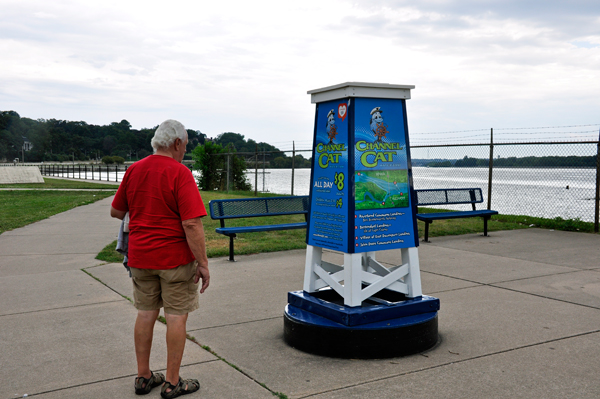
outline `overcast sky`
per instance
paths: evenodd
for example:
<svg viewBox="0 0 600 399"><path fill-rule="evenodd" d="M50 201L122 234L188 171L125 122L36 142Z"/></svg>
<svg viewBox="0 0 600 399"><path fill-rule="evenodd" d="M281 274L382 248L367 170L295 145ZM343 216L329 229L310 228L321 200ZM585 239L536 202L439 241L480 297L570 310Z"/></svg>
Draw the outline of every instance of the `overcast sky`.
<svg viewBox="0 0 600 399"><path fill-rule="evenodd" d="M127 119L135 128L153 127L169 117L180 120L187 128L199 130L211 137L227 131L237 132L255 140L268 142L287 150L293 140L300 146L310 146L315 112L306 91L348 81L416 85L407 104L411 141L436 138L421 133L488 129L600 124L600 1L435 0L425 1L382 0L376 1L307 0L297 1L220 1L0 0L0 110L15 110L23 117L80 121L102 125ZM584 132L597 131L599 126L575 128Z"/></svg>

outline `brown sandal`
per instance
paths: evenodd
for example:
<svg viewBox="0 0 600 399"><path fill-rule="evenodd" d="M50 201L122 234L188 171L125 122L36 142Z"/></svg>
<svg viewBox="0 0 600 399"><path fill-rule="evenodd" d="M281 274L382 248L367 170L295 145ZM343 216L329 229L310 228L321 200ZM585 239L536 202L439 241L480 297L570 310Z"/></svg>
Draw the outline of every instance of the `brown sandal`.
<svg viewBox="0 0 600 399"><path fill-rule="evenodd" d="M138 395L144 395L150 393L153 388L159 386L165 382L165 376L161 373L152 373L151 377L147 379L148 378L142 377L136 377L134 386L135 388L135 393Z"/></svg>
<svg viewBox="0 0 600 399"><path fill-rule="evenodd" d="M161 390L161 397L164 399L170 399L195 392L200 389L200 385L198 380L194 379L182 380L180 377L177 385L173 385L166 380ZM167 389L170 389L170 391L166 392Z"/></svg>

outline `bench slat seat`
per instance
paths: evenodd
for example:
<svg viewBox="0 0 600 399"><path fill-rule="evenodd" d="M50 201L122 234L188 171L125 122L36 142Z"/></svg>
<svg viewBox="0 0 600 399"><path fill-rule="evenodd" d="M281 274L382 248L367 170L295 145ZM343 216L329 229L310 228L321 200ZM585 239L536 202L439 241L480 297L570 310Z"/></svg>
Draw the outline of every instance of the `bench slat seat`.
<svg viewBox="0 0 600 399"><path fill-rule="evenodd" d="M417 197L417 206L442 205L471 204L473 210L469 211L458 211L430 213L417 213L416 218L425 222L424 242L428 242L429 225L435 220L475 217L482 217L484 221L484 236L487 236L487 223L491 216L499 214L493 210L477 210L475 204L483 202L483 196L480 188L462 188L458 189L435 189L415 190Z"/></svg>
<svg viewBox="0 0 600 399"><path fill-rule="evenodd" d="M307 228L307 222L302 222L300 223L283 224L275 225L269 225L247 226L232 227L218 228L215 231L220 234L227 235L231 234L246 233L281 230L296 229Z"/></svg>
<svg viewBox="0 0 600 399"><path fill-rule="evenodd" d="M285 197L248 198L238 199L213 200L209 202L210 213L212 219L220 221L220 228L215 229L216 233L225 235L230 238L229 255L229 260L234 262L234 239L237 234L280 230L299 229L307 227L309 200L309 196L287 196ZM247 226L235 226L225 227L225 220L239 218L249 218L271 216L275 216L296 215L297 214L303 214L305 218L305 222Z"/></svg>
<svg viewBox="0 0 600 399"><path fill-rule="evenodd" d="M417 218L422 221L431 220L452 219L457 218L461 218L492 215L497 215L499 212L492 210L478 210L474 211L465 211L449 212L429 213L425 213L417 214Z"/></svg>

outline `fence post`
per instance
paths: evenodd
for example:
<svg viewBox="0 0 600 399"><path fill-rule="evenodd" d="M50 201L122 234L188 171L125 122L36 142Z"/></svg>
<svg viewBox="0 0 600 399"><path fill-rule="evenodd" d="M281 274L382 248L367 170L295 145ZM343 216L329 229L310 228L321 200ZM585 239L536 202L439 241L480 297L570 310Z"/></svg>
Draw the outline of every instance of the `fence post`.
<svg viewBox="0 0 600 399"><path fill-rule="evenodd" d="M258 175L258 171L257 167L258 163L258 146L256 143L255 150L255 191L254 195L257 196L257 189Z"/></svg>
<svg viewBox="0 0 600 399"><path fill-rule="evenodd" d="M596 177L595 208L595 213L594 230L595 234L599 232L599 228L600 200L600 130L599 133L599 137L597 145L596 173Z"/></svg>
<svg viewBox="0 0 600 399"><path fill-rule="evenodd" d="M294 193L294 181L295 163L295 143L293 140L292 164L292 168L291 185L291 194L293 197Z"/></svg>
<svg viewBox="0 0 600 399"><path fill-rule="evenodd" d="M491 206L492 186L493 164L493 128L491 128L490 135L490 146L489 163L488 184L488 196L487 209L491 211Z"/></svg>
<svg viewBox="0 0 600 399"><path fill-rule="evenodd" d="M230 185L230 153L228 153L227 156L227 193L229 193Z"/></svg>

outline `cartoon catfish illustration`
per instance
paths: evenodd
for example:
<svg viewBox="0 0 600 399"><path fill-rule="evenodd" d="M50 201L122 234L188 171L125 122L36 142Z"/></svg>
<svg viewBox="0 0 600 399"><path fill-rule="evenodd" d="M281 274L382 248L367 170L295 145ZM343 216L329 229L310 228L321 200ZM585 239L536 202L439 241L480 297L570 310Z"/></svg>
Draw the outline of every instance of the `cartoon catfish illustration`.
<svg viewBox="0 0 600 399"><path fill-rule="evenodd" d="M386 134L390 132L387 129L387 125L383 125L383 120L382 111L380 107L375 107L371 112L370 127L372 131L377 138L376 142L382 142L382 138L385 138Z"/></svg>
<svg viewBox="0 0 600 399"><path fill-rule="evenodd" d="M338 133L337 134L337 129L335 123L335 114L333 109L328 112L327 118L326 131L329 138L330 139L328 144L332 144L334 139Z"/></svg>

